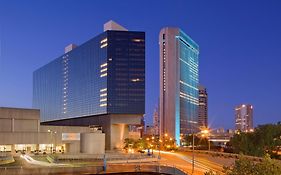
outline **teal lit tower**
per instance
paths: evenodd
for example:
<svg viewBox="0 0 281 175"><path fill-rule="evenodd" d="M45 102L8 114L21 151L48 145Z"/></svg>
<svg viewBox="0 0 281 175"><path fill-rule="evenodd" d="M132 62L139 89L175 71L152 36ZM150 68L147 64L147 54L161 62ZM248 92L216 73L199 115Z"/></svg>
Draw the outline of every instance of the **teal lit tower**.
<svg viewBox="0 0 281 175"><path fill-rule="evenodd" d="M161 30L159 35L160 53L160 129L160 134L163 136L174 138L179 146L181 135L186 135L198 130L197 122L198 124L198 108L199 102L198 95L199 69L198 65L199 51L199 47L191 38L178 28L166 27Z"/></svg>

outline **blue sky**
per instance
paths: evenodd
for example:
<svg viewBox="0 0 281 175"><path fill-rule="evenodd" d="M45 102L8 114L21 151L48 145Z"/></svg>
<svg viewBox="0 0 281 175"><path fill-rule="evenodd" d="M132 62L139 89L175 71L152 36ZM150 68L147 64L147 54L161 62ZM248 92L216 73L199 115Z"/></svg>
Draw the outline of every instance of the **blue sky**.
<svg viewBox="0 0 281 175"><path fill-rule="evenodd" d="M32 107L32 72L43 65L63 54L64 47L70 43L75 43L79 45L102 32L104 23L111 19L119 23L130 30L146 31L146 111L147 121L151 123L151 116L154 108L158 101L159 91L159 58L158 35L161 28L167 26L174 26L179 27L197 42L200 47L200 83L207 87L209 95L209 120L213 127L234 128L234 106L243 103L251 103L254 107L254 125L281 121L281 115L281 32L281 1L275 0L194 0L153 1L149 0L124 0L120 1L112 0L62 0L58 1L52 0L1 0L0 6L0 106L21 107Z"/></svg>

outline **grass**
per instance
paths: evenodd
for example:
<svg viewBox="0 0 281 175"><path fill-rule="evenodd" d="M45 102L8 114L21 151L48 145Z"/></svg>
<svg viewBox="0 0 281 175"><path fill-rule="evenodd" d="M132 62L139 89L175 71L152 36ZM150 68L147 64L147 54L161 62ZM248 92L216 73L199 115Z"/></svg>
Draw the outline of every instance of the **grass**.
<svg viewBox="0 0 281 175"><path fill-rule="evenodd" d="M7 164L0 165L1 169L3 167L18 167L23 166L23 160L22 160L19 158L14 158L15 161Z"/></svg>

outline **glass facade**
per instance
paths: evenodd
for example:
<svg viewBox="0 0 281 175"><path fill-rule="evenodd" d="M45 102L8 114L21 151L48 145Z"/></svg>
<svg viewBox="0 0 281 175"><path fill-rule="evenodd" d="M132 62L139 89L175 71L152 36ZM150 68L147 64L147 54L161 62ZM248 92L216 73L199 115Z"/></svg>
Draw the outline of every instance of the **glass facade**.
<svg viewBox="0 0 281 175"><path fill-rule="evenodd" d="M106 31L67 53L35 71L33 75L33 107L39 109L41 114L41 120L46 121L70 118L93 115L106 114L144 114L145 107L145 36L144 32L119 31Z"/></svg>
<svg viewBox="0 0 281 175"><path fill-rule="evenodd" d="M179 67L180 68L179 73L180 81L179 79L180 87L179 85L180 95L179 93L180 101L180 111L180 133L185 134L195 132L191 130L198 130L197 124L198 120L198 115L199 95L198 91L199 79L198 66L199 46L188 36L183 32L179 29L179 34L177 37L176 35L178 51Z"/></svg>
<svg viewBox="0 0 281 175"><path fill-rule="evenodd" d="M159 35L160 55L160 100L159 104L160 122L160 127L161 135L168 135L176 139L176 143L180 146L180 141L181 135L186 135L198 131L198 109L199 101L198 96L199 68L198 64L199 56L199 46L188 36L178 28L167 27L162 29L161 30Z"/></svg>

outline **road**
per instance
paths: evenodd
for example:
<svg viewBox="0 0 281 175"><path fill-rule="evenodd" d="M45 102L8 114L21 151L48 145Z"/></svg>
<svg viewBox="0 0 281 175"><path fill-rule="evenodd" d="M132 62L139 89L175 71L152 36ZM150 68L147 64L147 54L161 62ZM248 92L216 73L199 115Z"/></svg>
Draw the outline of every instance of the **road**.
<svg viewBox="0 0 281 175"><path fill-rule="evenodd" d="M160 161L156 158L157 159L152 159L150 158L142 160L129 160L131 161L126 160L120 161L122 160L114 161L108 161L107 163L112 165L120 163L120 164L124 163L129 164L138 164L139 166L140 162L145 165L152 161L156 162L157 164L166 165L179 168L179 169L183 170L189 174L191 175L192 173L192 153L182 152L169 152L161 151L160 153L160 157L161 157ZM204 175L204 173L210 170L221 173L223 169L223 166L228 166L234 162L234 158L233 160L226 158L213 157L209 155L201 154L196 154L195 156L194 167L194 171L193 175ZM74 167L73 164L61 164L51 163L40 161L35 160L31 157L27 155L22 155L21 158L25 160L28 164L36 166L55 167ZM158 158L158 151L154 151L154 155ZM83 168L83 165L78 166Z"/></svg>
<svg viewBox="0 0 281 175"><path fill-rule="evenodd" d="M231 165L234 161L235 160L224 158L216 158L209 155L196 154L195 156L194 169L194 174L197 175L204 175L204 173L210 170L222 173L223 169L223 166L227 166ZM192 155L191 153L181 152L176 152L174 153L161 151L160 156L161 154L161 164L166 164L175 166L180 168L184 170L190 174L192 174ZM157 152L156 150L155 153Z"/></svg>

